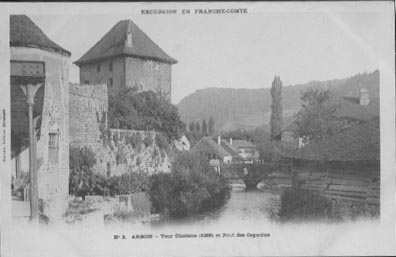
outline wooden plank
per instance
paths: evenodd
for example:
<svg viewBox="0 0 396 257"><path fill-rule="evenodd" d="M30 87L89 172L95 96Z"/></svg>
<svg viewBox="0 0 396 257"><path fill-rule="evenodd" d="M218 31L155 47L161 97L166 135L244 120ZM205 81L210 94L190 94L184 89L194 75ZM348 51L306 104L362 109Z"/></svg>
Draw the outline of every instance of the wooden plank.
<svg viewBox="0 0 396 257"><path fill-rule="evenodd" d="M326 190L325 189L324 194L334 195L347 196L362 198L366 198L366 194L364 193L353 192L343 191Z"/></svg>
<svg viewBox="0 0 396 257"><path fill-rule="evenodd" d="M380 199L378 198L368 198L366 199L367 203L375 205L379 205L380 203Z"/></svg>
<svg viewBox="0 0 396 257"><path fill-rule="evenodd" d="M360 176L358 175L346 174L342 174L330 173L328 177L331 178L340 179L344 179L356 181L364 181L368 182L370 179L369 177L361 175Z"/></svg>
<svg viewBox="0 0 396 257"><path fill-rule="evenodd" d="M356 192L367 192L368 190L368 188L366 187L353 186L339 185L330 185L329 188L331 190L347 191Z"/></svg>
<svg viewBox="0 0 396 257"><path fill-rule="evenodd" d="M362 203L366 203L367 202L366 199L364 199L357 198L351 197L341 196L331 195L326 196L332 199L337 199L349 201Z"/></svg>
<svg viewBox="0 0 396 257"><path fill-rule="evenodd" d="M359 186L366 187L370 184L366 181L356 181L341 179L330 179L331 184L346 185Z"/></svg>

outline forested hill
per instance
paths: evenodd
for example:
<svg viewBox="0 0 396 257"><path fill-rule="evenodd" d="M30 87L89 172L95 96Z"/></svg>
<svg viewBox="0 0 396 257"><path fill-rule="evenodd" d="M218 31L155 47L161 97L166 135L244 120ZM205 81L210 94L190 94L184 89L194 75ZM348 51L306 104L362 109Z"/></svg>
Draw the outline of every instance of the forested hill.
<svg viewBox="0 0 396 257"><path fill-rule="evenodd" d="M271 105L272 101L270 93L270 88L260 89L240 89L218 88L206 88L208 89L199 90L184 98L178 105L179 112L183 121L188 124L192 121L200 121L204 119L208 120L212 116L215 121L215 129L223 131L227 131L242 128L249 129L268 124L271 111ZM301 106L300 96L301 92L311 87L319 87L323 89L329 89L335 94L341 96L359 96L360 88L365 88L369 91L370 97L379 97L379 71L377 70L371 73L365 73L342 79L336 79L328 81L313 81L308 83L288 86L283 86L282 96L283 110L283 114L285 121L290 120L293 115Z"/></svg>

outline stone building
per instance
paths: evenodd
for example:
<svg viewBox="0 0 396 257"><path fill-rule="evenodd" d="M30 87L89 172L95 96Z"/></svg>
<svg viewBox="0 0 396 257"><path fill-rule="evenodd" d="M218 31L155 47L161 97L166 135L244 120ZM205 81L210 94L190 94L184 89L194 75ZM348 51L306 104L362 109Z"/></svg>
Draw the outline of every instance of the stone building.
<svg viewBox="0 0 396 257"><path fill-rule="evenodd" d="M24 209L21 192L28 184L26 178L29 171L29 141L27 109L26 98L20 85L42 83L43 85L36 95L33 114L38 121L36 128L37 146L37 164L38 196L42 212L51 219L60 218L68 206L69 151L69 60L71 53L50 40L26 15L10 15L10 22L11 100L11 142L12 162L13 206L12 215L16 214L15 209ZM36 74L42 74L41 81L38 81Z"/></svg>
<svg viewBox="0 0 396 257"><path fill-rule="evenodd" d="M166 53L156 44L134 23L130 20L121 20L96 43L93 47L74 63L80 68L80 84L107 84L109 93L113 94L125 88L134 88L138 91L153 91L161 94L170 100L171 98L171 65L178 62Z"/></svg>

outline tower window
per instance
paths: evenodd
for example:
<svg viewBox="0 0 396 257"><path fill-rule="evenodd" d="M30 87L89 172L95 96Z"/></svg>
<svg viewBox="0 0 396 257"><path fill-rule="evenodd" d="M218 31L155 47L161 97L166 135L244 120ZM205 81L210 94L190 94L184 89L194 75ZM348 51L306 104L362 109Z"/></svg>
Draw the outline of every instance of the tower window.
<svg viewBox="0 0 396 257"><path fill-rule="evenodd" d="M97 66L97 72L100 72L101 71L101 67L99 63Z"/></svg>
<svg viewBox="0 0 396 257"><path fill-rule="evenodd" d="M113 86L113 78L109 78L109 81L108 86L111 87Z"/></svg>
<svg viewBox="0 0 396 257"><path fill-rule="evenodd" d="M113 71L113 64L111 61L109 64L109 71Z"/></svg>

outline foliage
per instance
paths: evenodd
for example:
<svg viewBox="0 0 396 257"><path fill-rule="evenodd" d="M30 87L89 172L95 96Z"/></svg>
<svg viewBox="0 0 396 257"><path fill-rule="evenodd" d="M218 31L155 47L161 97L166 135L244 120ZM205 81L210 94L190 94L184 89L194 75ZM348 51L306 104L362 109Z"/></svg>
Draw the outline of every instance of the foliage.
<svg viewBox="0 0 396 257"><path fill-rule="evenodd" d="M279 216L282 221L309 220L330 219L332 218L332 201L329 199L323 196L313 192L305 190L300 190L291 189L284 191L281 197L281 208L279 212Z"/></svg>
<svg viewBox="0 0 396 257"><path fill-rule="evenodd" d="M91 148L86 147L84 148L80 148L71 146L69 152L70 150L69 159L69 167L70 171L69 180L69 190L70 194L76 195L85 198L85 194L86 195L93 191L97 181L96 177L93 174L93 167L96 163L95 153L93 152Z"/></svg>
<svg viewBox="0 0 396 257"><path fill-rule="evenodd" d="M131 145L133 148L138 150L139 152L142 142L143 144L143 141L140 135L141 134L136 133L132 135L127 137L126 139L126 143Z"/></svg>
<svg viewBox="0 0 396 257"><path fill-rule="evenodd" d="M195 130L195 123L194 122L190 122L189 126L189 130L190 132L194 132Z"/></svg>
<svg viewBox="0 0 396 257"><path fill-rule="evenodd" d="M110 136L110 131L107 127L106 121L107 119L107 114L104 110L100 116L98 111L97 113L96 111L97 121L99 125L100 137L101 141L102 140L104 148L106 146L107 146Z"/></svg>
<svg viewBox="0 0 396 257"><path fill-rule="evenodd" d="M169 143L166 137L161 134L156 134L155 140L156 144L157 145L159 149L163 150L168 151L169 147Z"/></svg>
<svg viewBox="0 0 396 257"><path fill-rule="evenodd" d="M185 134L190 143L190 147L192 148L202 137L202 134L200 133L193 132L189 131L188 130Z"/></svg>
<svg viewBox="0 0 396 257"><path fill-rule="evenodd" d="M215 125L213 117L210 117L209 121L208 122L208 131L209 135L213 135L214 133L214 127Z"/></svg>
<svg viewBox="0 0 396 257"><path fill-rule="evenodd" d="M283 112L282 105L282 83L279 76L275 76L274 80L272 84L271 92L272 100L271 108L272 112L271 113L270 124L271 138L272 138L279 134L282 129L282 110Z"/></svg>
<svg viewBox="0 0 396 257"><path fill-rule="evenodd" d="M338 104L330 102L330 93L328 90L324 91L320 89L314 89L312 88L303 92L300 99L303 101L302 110L296 115L298 127L298 136L302 137L309 141L318 141L322 140L328 136L333 135L340 131L345 126L344 122L335 120L332 115L336 110Z"/></svg>
<svg viewBox="0 0 396 257"><path fill-rule="evenodd" d="M227 182L223 176L217 173L208 165L208 160L200 156L186 152L182 152L176 157L172 167L171 173L162 173L153 175L151 178L150 198L156 211L169 214L170 216L179 217L194 213L206 211L220 206L225 203L229 196L229 187Z"/></svg>
<svg viewBox="0 0 396 257"><path fill-rule="evenodd" d="M152 130L162 132L170 139L179 139L181 132L185 130L185 125L181 121L176 106L173 105L164 98L157 95L152 91L136 93L133 89L126 89L113 96L114 95L109 95L109 109L108 113L109 121L109 126L112 128L133 129L142 130Z"/></svg>
<svg viewBox="0 0 396 257"><path fill-rule="evenodd" d="M195 123L195 127L194 131L198 133L202 132L201 131L201 127L199 122L198 121Z"/></svg>
<svg viewBox="0 0 396 257"><path fill-rule="evenodd" d="M146 136L143 140L144 145L147 147L151 146L152 145L154 140L153 139L150 135L146 135Z"/></svg>
<svg viewBox="0 0 396 257"><path fill-rule="evenodd" d="M150 183L149 176L144 172L131 172L118 176L114 176L107 178L105 182L102 187L106 189L107 192L111 195L117 195L130 194L140 192L147 192L150 187Z"/></svg>
<svg viewBox="0 0 396 257"><path fill-rule="evenodd" d="M117 165L126 163L125 154L122 148L119 147L117 150L116 155L116 161Z"/></svg>
<svg viewBox="0 0 396 257"><path fill-rule="evenodd" d="M202 122L202 134L206 135L208 133L208 129L206 120L204 119Z"/></svg>

